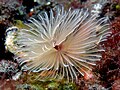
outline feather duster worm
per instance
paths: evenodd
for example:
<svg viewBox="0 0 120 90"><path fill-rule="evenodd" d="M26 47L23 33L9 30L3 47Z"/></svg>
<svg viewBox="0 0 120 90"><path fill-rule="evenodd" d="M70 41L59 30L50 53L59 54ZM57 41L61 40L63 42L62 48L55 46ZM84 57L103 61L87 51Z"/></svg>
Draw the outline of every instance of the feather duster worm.
<svg viewBox="0 0 120 90"><path fill-rule="evenodd" d="M91 66L95 65L95 62L100 60L101 56L99 52L104 50L100 49L97 49L97 45L100 41L105 40L106 35L109 35L108 28L105 28L109 25L104 23L106 19L102 18L98 20L96 19L96 15L92 15L92 17L89 13L88 10L82 10L84 9L78 10L78 9L65 11L63 7L61 8L57 7L54 11L52 10L50 11L50 15L49 15L45 12L41 14L38 15L37 19L33 18L32 17L30 21L31 23L26 25L30 26L29 27L29 29L21 29L18 34L17 39L17 43L18 47L14 53L21 59L18 59L18 60L20 64L24 64L25 62L26 68L24 68L35 72L40 72L40 78L56 78L60 77L61 78L65 78L69 80L72 80L77 79L77 74L79 73L83 75L87 74L88 69L89 70L93 70Z"/></svg>

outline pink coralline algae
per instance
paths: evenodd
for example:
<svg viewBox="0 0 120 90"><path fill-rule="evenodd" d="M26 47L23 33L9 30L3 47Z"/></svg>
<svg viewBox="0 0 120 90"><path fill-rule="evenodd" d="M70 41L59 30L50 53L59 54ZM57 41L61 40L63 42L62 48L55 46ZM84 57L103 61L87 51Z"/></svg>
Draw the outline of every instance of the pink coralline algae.
<svg viewBox="0 0 120 90"><path fill-rule="evenodd" d="M110 87L115 80L119 78L120 78L120 17L118 17L113 21L111 23L111 29L112 33L109 37L108 35L107 41L103 42L102 42L100 46L102 46L105 50L106 51L102 53L102 60L98 63L97 67L97 71L100 75L100 77L106 87Z"/></svg>

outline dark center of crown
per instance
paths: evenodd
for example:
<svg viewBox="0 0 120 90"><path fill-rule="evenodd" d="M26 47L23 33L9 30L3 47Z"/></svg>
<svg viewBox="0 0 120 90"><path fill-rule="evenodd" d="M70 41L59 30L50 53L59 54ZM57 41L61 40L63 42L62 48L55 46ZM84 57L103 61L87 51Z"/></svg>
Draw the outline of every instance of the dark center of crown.
<svg viewBox="0 0 120 90"><path fill-rule="evenodd" d="M62 49L62 45L60 44L61 45L56 45L54 48L59 51Z"/></svg>

